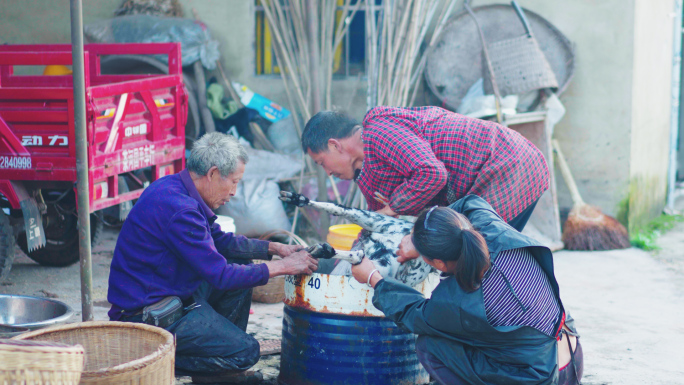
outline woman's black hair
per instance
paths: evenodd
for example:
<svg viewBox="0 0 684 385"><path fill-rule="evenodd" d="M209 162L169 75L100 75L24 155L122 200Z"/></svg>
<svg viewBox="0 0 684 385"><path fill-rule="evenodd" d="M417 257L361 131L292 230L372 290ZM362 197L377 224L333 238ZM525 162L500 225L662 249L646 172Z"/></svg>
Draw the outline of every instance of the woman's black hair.
<svg viewBox="0 0 684 385"><path fill-rule="evenodd" d="M431 260L438 259L444 261L457 261L456 268L454 274L462 289L471 292L479 288L484 274L490 266L489 253L488 248L483 236L473 227L465 216L447 207L434 207L423 211L418 217L413 230L412 241L417 251L425 257Z"/></svg>
<svg viewBox="0 0 684 385"><path fill-rule="evenodd" d="M321 111L314 115L307 123L302 134L302 148L305 153L309 150L315 154L328 150L328 139L341 139L349 137L356 131L355 128L361 124L345 113L338 111Z"/></svg>

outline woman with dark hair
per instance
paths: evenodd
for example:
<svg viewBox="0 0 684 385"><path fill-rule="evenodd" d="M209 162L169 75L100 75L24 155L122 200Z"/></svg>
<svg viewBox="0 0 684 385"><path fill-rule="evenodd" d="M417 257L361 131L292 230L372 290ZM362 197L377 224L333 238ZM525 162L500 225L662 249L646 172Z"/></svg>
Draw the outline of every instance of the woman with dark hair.
<svg viewBox="0 0 684 385"><path fill-rule="evenodd" d="M383 278L367 259L351 269L358 282L367 283L375 289L373 304L400 326L418 335L416 346L418 358L435 381L446 384L580 384L583 367L582 351L572 318L564 311L553 269L552 251L513 229L481 198L470 194L448 207L433 207L422 212L417 219L412 232L403 239L398 252L400 262L422 257L427 263L443 273L442 280L428 300L417 291L390 278Z"/></svg>

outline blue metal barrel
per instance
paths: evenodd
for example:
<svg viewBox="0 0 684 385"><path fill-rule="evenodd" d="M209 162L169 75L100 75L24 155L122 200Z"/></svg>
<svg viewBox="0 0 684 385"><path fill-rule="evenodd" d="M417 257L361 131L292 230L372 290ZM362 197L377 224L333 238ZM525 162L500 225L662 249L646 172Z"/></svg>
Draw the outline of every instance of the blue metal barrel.
<svg viewBox="0 0 684 385"><path fill-rule="evenodd" d="M287 305L284 312L280 374L278 378L279 383L285 385L323 385L362 384L385 385L408 384L425 384L429 382L429 376L418 360L415 351L416 335L403 331L391 320L381 317L355 316L315 312Z"/></svg>

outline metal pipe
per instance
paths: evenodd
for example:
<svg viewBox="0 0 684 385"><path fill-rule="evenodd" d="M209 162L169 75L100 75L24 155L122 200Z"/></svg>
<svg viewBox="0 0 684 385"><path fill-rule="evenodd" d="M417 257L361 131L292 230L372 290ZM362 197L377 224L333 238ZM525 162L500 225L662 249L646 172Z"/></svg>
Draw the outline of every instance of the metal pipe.
<svg viewBox="0 0 684 385"><path fill-rule="evenodd" d="M313 0L306 0L307 17L307 28L309 37L310 69L312 98L311 105L311 114L312 116L321 111L322 107L321 93L320 56L318 38L319 36L317 23L318 19L318 13L316 7L316 2ZM317 200L324 202L328 202L327 189L327 179L326 174L321 166L316 165L318 191ZM321 228L319 231L323 237L327 235L330 219L329 215L323 214L320 221Z"/></svg>
<svg viewBox="0 0 684 385"><path fill-rule="evenodd" d="M83 322L93 320L92 289L92 271L89 205L89 191L87 147L84 62L82 4L82 0L70 0L73 80L76 153L77 186L78 222L81 285L82 317Z"/></svg>

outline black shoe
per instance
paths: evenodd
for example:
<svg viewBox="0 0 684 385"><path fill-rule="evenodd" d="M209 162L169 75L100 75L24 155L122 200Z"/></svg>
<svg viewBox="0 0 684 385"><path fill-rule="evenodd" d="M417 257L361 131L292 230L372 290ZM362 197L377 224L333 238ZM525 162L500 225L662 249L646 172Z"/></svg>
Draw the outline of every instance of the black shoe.
<svg viewBox="0 0 684 385"><path fill-rule="evenodd" d="M222 374L206 375L208 376L196 375L192 375L192 382L196 384L256 384L264 380L261 372L251 370L247 370L242 372L234 372Z"/></svg>

